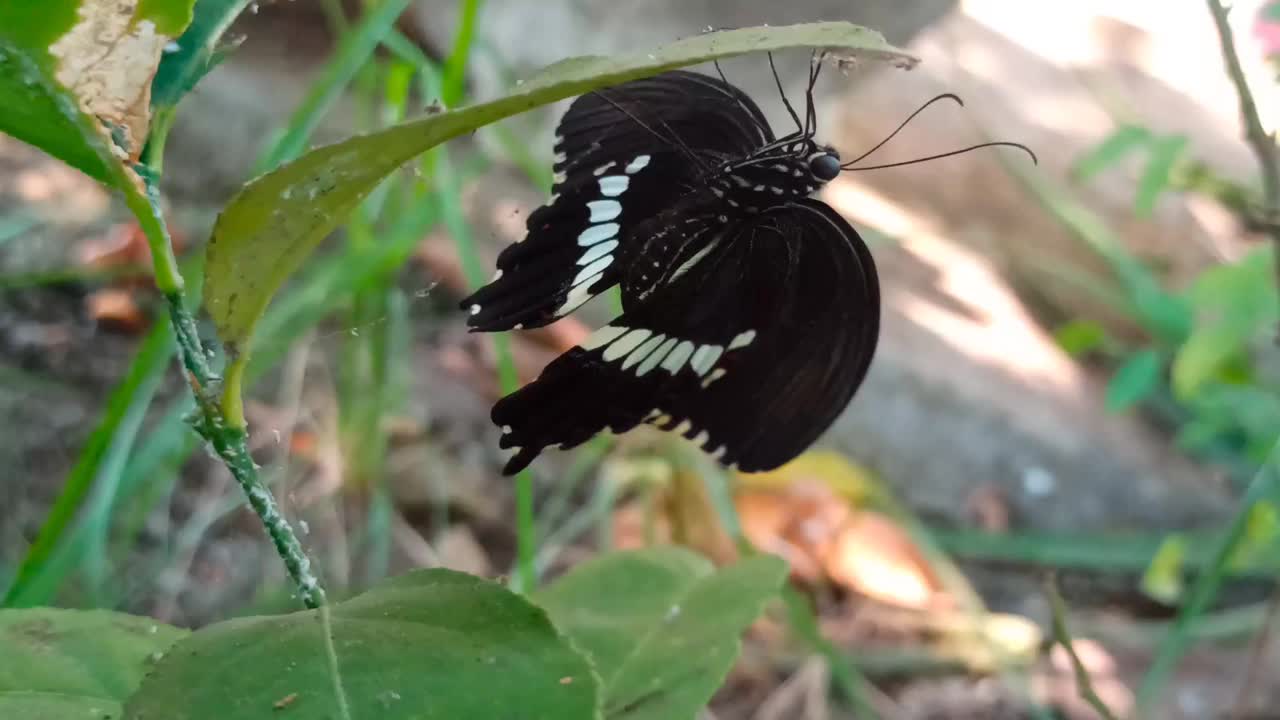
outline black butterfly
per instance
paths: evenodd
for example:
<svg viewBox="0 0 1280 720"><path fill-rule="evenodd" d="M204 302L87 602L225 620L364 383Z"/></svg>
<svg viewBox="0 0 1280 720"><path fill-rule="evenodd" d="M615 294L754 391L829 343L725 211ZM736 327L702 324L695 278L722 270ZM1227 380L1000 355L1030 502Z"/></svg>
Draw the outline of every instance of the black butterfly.
<svg viewBox="0 0 1280 720"><path fill-rule="evenodd" d="M816 117L811 94L821 63L810 69L804 122L783 96L797 131L776 139L758 105L725 79L676 70L578 97L559 123L552 200L528 216L528 236L499 254L495 279L461 302L472 330L487 331L540 327L562 317L612 285L620 285L624 314L549 364L535 381L497 402L490 417L503 431L500 446L517 450L503 470L510 475L527 466L546 446L574 447L606 429L620 434L644 422L688 437L723 464L746 471L772 470L805 450L842 413L866 375L876 347L880 320L880 293L873 257L856 231L828 205L808 196L846 169L835 150L815 143Z"/></svg>

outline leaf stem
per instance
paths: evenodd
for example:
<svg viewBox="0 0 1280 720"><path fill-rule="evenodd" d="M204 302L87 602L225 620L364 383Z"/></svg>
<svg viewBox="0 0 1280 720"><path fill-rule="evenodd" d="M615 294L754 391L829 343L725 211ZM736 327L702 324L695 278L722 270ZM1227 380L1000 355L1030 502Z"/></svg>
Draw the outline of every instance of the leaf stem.
<svg viewBox="0 0 1280 720"><path fill-rule="evenodd" d="M1261 224L1273 243L1280 249L1280 147L1273 136L1267 132L1261 121L1256 104L1241 65L1228 19L1228 8L1219 0L1206 0L1215 25L1222 51L1224 68L1238 96L1241 118L1244 128L1245 140L1255 155L1260 168L1262 188ZM1280 277L1280 251L1275 254L1277 276Z"/></svg>
<svg viewBox="0 0 1280 720"><path fill-rule="evenodd" d="M1116 716L1097 693L1088 670L1079 657L1074 647L1073 640L1066 623L1066 605L1058 589L1055 577L1051 574L1045 579L1045 591L1050 603L1052 614L1052 640L1063 648L1069 658L1072 667L1078 694L1103 720L1118 720Z"/></svg>

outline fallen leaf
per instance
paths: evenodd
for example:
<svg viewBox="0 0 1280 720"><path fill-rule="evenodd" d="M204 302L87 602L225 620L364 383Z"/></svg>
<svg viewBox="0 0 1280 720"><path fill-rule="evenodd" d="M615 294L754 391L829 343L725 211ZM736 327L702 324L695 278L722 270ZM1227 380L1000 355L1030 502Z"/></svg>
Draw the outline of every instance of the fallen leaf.
<svg viewBox="0 0 1280 720"><path fill-rule="evenodd" d="M131 333L140 332L147 325L147 318L130 292L120 288L105 288L89 294L85 299L89 316L101 327Z"/></svg>
<svg viewBox="0 0 1280 720"><path fill-rule="evenodd" d="M799 482L773 491L756 490L737 493L735 503L744 534L756 548L779 556L788 562L794 579L814 584L827 577L823 559L827 556L852 512L848 503L822 483Z"/></svg>
<svg viewBox="0 0 1280 720"><path fill-rule="evenodd" d="M941 584L929 566L923 554L915 545L908 533L890 518L877 512L864 510L854 514L844 526L824 561L825 570L832 580L875 600L908 608L927 608L940 599Z"/></svg>
<svg viewBox="0 0 1280 720"><path fill-rule="evenodd" d="M878 482L871 473L836 451L817 450L804 453L790 462L772 471L761 473L738 473L738 482L741 487L753 489L779 489L803 482L825 485L846 501L858 505L880 497L883 493Z"/></svg>

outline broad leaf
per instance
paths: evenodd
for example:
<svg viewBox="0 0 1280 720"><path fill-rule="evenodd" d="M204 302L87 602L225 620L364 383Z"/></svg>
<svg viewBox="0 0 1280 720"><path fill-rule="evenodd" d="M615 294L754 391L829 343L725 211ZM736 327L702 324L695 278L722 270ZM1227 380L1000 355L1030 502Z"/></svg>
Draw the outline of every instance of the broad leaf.
<svg viewBox="0 0 1280 720"><path fill-rule="evenodd" d="M1200 275L1191 291L1191 299L1196 311L1195 327L1175 357L1173 365L1173 386L1178 397L1188 398L1204 383L1213 378L1228 361L1241 355L1256 335L1270 331L1278 317L1277 306L1280 302L1273 271L1273 251L1270 246L1264 246L1250 253L1236 263L1213 268Z"/></svg>
<svg viewBox="0 0 1280 720"><path fill-rule="evenodd" d="M777 27L757 27L709 33L680 40L649 53L611 58L575 58L552 65L499 99L415 120L317 149L247 184L220 215L207 250L205 304L229 352L245 352L252 330L273 295L330 231L339 225L373 188L404 163L438 144L505 117L586 92L676 68L747 53L805 47L825 47L841 54L883 59L908 67L916 60L887 44L879 34L842 21Z"/></svg>
<svg viewBox="0 0 1280 720"><path fill-rule="evenodd" d="M239 618L207 627L174 646L127 704L125 717L134 720L231 720L344 717L389 720L441 720L521 717L527 720L590 720L597 717L598 682L586 660L569 646L540 609L493 582L452 571L437 569L409 573L384 583L352 599L326 608L280 616ZM326 641L326 618L332 643L332 663Z"/></svg>
<svg viewBox="0 0 1280 720"><path fill-rule="evenodd" d="M74 718L82 720L113 720L121 716L123 704L158 658L187 632L146 618L100 610L84 611L42 608L18 610L0 610L0 707L0 718L43 720Z"/></svg>
<svg viewBox="0 0 1280 720"><path fill-rule="evenodd" d="M121 14L119 3L108 0L49 0L45 2L0 2L0 131L36 146L106 184L122 188L133 181L120 162L137 159L149 128L148 89L164 48L187 24L194 0L142 0L131 14Z"/></svg>
<svg viewBox="0 0 1280 720"><path fill-rule="evenodd" d="M740 650L739 636L760 613L765 602L777 595L787 572L786 564L774 556L758 556L717 571L706 559L681 549L671 547L610 554L581 566L540 592L535 599L548 611L555 622L590 657L602 681L605 717L632 720L692 720L721 684Z"/></svg>

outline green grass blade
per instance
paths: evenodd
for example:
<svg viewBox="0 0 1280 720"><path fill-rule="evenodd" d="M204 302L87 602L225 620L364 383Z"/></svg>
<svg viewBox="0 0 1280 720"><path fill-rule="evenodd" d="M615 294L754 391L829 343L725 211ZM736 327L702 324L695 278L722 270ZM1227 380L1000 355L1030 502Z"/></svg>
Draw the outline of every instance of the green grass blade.
<svg viewBox="0 0 1280 720"><path fill-rule="evenodd" d="M45 575L47 562L57 547L66 540L67 532L108 460L117 461L111 454L112 448L123 441L123 436L136 432L141 412L150 402L152 393L175 350L169 323L161 321L155 324L141 345L125 377L110 395L102 418L88 439L35 540L28 550L0 605L4 607L27 607L48 602L61 579Z"/></svg>
<svg viewBox="0 0 1280 720"><path fill-rule="evenodd" d="M463 100L465 92L466 70L475 34L476 21L482 4L481 0L464 0L452 50L444 65L443 76L443 99L446 107L453 107Z"/></svg>
<svg viewBox="0 0 1280 720"><path fill-rule="evenodd" d="M1280 443L1276 444L1266 462L1256 473L1247 490L1234 517L1212 548L1208 567L1194 582L1172 627L1163 639L1152 662L1136 693L1136 717L1147 717L1153 702L1167 684L1177 665L1194 639L1195 628L1216 596L1238 549L1246 542L1249 518L1254 507L1261 502L1280 502Z"/></svg>
<svg viewBox="0 0 1280 720"><path fill-rule="evenodd" d="M343 39L335 55L326 65L302 102L293 114L282 135L269 149L258 166L260 170L270 169L295 158L303 152L325 113L331 108L385 38L393 31L395 22L413 0L385 0L362 17L360 21Z"/></svg>

